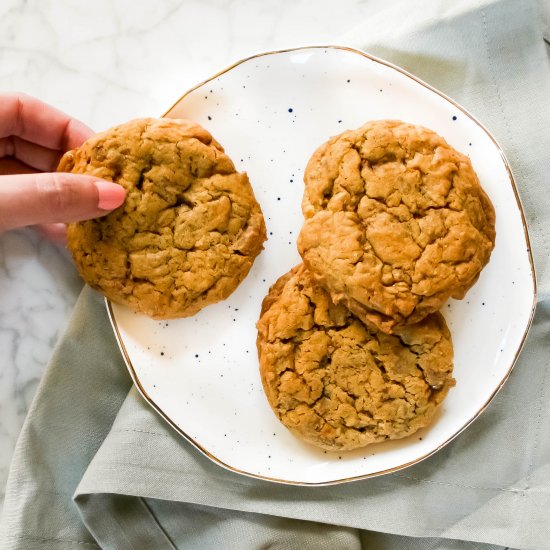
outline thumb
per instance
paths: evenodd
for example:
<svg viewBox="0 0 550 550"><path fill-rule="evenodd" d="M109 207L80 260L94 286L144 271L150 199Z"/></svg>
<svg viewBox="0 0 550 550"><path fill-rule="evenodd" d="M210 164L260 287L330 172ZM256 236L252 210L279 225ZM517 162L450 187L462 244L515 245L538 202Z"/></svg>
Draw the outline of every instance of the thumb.
<svg viewBox="0 0 550 550"><path fill-rule="evenodd" d="M36 173L0 176L0 231L29 225L51 223L77 221L102 216L123 203L126 191L120 185L91 176L68 173Z"/></svg>

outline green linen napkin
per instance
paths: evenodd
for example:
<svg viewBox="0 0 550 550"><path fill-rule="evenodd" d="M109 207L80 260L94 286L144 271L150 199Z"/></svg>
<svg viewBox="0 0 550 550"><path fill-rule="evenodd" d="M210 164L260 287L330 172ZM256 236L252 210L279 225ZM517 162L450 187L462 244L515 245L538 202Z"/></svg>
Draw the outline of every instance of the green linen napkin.
<svg viewBox="0 0 550 550"><path fill-rule="evenodd" d="M442 1L392 2L347 36L346 42L395 62L452 96L482 120L497 137L510 160L526 211L539 277L539 302L535 321L524 350L507 384L477 421L448 446L426 461L395 474L338 486L316 488L283 486L239 476L216 466L171 430L132 388L109 325L103 302L87 287L80 297L68 330L56 350L25 422L13 459L0 531L2 549L67 548L150 549L178 548L279 549L489 549L507 547L527 549L550 548L550 342L550 196L548 179L550 151L550 73L534 0Z"/></svg>

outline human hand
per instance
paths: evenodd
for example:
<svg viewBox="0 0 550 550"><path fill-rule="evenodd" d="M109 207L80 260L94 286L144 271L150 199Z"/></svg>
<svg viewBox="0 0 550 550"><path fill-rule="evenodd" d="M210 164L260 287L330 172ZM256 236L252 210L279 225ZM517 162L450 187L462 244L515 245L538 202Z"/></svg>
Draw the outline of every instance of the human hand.
<svg viewBox="0 0 550 550"><path fill-rule="evenodd" d="M82 123L30 96L10 93L0 95L0 232L10 229L37 224L49 235L59 237L64 231L64 223L103 216L123 203L126 191L120 186L93 176L54 172L63 153L81 145L93 132Z"/></svg>

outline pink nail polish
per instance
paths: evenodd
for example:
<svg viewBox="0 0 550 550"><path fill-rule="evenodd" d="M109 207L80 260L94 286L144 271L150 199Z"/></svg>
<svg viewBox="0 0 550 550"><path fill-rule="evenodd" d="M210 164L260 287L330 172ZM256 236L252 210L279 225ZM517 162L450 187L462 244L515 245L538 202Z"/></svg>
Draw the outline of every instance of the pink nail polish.
<svg viewBox="0 0 550 550"><path fill-rule="evenodd" d="M102 210L112 210L123 204L125 197L125 191L120 185L102 180L97 180L95 184L98 191L98 208Z"/></svg>

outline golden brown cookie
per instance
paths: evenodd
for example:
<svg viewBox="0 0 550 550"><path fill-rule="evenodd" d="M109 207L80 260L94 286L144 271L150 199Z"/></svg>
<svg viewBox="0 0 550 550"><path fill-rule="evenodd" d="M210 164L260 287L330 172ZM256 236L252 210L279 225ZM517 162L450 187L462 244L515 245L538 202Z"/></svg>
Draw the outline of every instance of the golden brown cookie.
<svg viewBox="0 0 550 550"><path fill-rule="evenodd" d="M68 244L83 280L115 302L128 305L138 311L158 319L190 316L205 306L223 300L231 294L248 273L266 238L264 219L246 174L236 172L234 165L222 148L205 129L190 121L170 119L137 119L113 128L92 137L79 148L65 154L58 167L59 171L92 175L121 184L127 191L126 203L104 218L70 224L68 231Z"/></svg>
<svg viewBox="0 0 550 550"><path fill-rule="evenodd" d="M349 450L388 439L403 438L429 424L452 385L453 353L451 337L441 313L431 314L418 324L405 327L393 336L368 327L341 305L334 305L327 292L315 283L303 265L299 265L276 282L263 302L257 341L262 382L269 402L280 421L297 436L324 449Z"/></svg>
<svg viewBox="0 0 550 550"><path fill-rule="evenodd" d="M430 130L398 121L371 121L359 129L347 131L331 139L317 150L308 163L305 174L305 191L302 206L306 220L298 240L298 248L308 269L329 292L334 302L344 304L362 320L390 333L397 327L417 322L440 307L450 297L460 299L475 282L489 260L495 238L495 214L492 204L482 188L468 158L448 145L445 140Z"/></svg>

